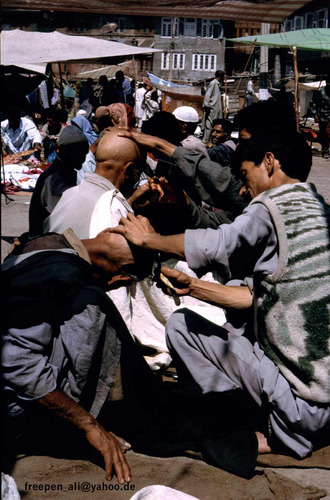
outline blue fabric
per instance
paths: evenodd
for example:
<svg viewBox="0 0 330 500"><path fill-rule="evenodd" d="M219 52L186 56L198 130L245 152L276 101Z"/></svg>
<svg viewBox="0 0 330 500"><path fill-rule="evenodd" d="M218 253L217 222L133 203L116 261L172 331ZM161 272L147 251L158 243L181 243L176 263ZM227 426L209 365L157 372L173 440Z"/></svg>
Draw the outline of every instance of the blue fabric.
<svg viewBox="0 0 330 500"><path fill-rule="evenodd" d="M96 140L97 140L98 136L95 131L94 131L90 122L83 116L79 115L77 116L70 121L75 125L83 132L87 139L90 147Z"/></svg>

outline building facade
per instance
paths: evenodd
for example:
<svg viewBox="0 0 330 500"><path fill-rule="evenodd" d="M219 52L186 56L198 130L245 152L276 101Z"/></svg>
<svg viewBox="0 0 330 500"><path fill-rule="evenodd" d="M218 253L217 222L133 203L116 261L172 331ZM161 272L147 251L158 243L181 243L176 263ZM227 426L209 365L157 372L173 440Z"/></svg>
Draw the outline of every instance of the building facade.
<svg viewBox="0 0 330 500"><path fill-rule="evenodd" d="M153 64L155 74L164 79L179 83L186 83L196 81L213 77L216 70L224 68L224 24L219 20L188 18L177 18L163 17L155 19L154 48L160 49L164 51L163 53L155 53Z"/></svg>

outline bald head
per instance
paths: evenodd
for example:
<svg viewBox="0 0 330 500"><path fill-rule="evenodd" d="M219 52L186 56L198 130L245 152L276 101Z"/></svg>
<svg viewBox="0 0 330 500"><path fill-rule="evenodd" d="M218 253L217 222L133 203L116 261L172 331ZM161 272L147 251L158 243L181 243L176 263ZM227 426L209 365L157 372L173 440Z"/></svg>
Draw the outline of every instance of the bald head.
<svg viewBox="0 0 330 500"><path fill-rule="evenodd" d="M100 140L97 147L96 156L96 173L108 179L119 189L126 191L129 196L128 191L133 188L132 184L138 179L144 164L144 156L139 149L136 143L128 138L118 137L118 129L106 133ZM125 182L126 186L123 186Z"/></svg>
<svg viewBox="0 0 330 500"><path fill-rule="evenodd" d="M129 162L133 162L142 157L141 154L136 143L129 139L122 137L118 137L118 129L108 132L102 137L98 145L96 156L97 163L107 162L111 161L112 164L123 165Z"/></svg>

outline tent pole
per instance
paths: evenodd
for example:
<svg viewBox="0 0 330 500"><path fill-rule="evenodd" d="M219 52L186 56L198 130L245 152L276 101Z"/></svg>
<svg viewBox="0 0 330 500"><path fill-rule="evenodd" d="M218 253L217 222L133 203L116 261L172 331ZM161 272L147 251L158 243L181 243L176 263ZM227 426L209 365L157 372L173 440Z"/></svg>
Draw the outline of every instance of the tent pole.
<svg viewBox="0 0 330 500"><path fill-rule="evenodd" d="M64 109L64 104L63 87L63 82L61 68L61 64L62 63L58 62L58 66L60 79L60 90L61 104L61 108Z"/></svg>
<svg viewBox="0 0 330 500"><path fill-rule="evenodd" d="M300 131L300 121L299 112L298 91L298 76L297 55L297 51L296 47L292 47L293 60L294 74L294 101L295 109L296 125L296 129L299 134Z"/></svg>

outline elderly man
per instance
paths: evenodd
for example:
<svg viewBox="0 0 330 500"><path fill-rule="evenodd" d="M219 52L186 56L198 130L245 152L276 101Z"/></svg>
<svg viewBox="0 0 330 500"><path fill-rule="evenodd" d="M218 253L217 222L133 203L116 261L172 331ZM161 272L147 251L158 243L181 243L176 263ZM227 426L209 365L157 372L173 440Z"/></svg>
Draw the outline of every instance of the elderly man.
<svg viewBox="0 0 330 500"><path fill-rule="evenodd" d="M7 109L7 113L8 119L1 122L1 134L7 153L17 153L29 150L33 148L40 151L42 139L40 134L36 126L31 119L25 117L21 117L21 111L19 106L13 106Z"/></svg>
<svg viewBox="0 0 330 500"><path fill-rule="evenodd" d="M181 132L181 145L186 149L191 151L200 153L204 154L208 158L209 156L207 150L205 146L201 140L194 136L197 126L199 122L199 117L197 111L193 107L189 106L180 106L173 111L173 115L175 116L178 121Z"/></svg>
<svg viewBox="0 0 330 500"><path fill-rule="evenodd" d="M26 242L17 240L13 251L6 259L2 267L3 340L2 351L2 368L5 405L8 424L6 431L17 436L25 429L29 435L36 434L38 439L38 418L42 419L43 410L48 410L46 422L55 425L50 416L55 415L83 433L90 444L103 455L107 479L115 473L120 483L131 480L131 473L122 451L125 444L110 433L96 420L106 400L113 400L114 380L120 380L118 368L120 362L122 375L126 370L138 377L150 377L148 367L136 351L125 326L116 309L103 290L132 283L132 279L140 279L149 274L154 256L144 252L132 251L123 237L104 231L95 238L81 241L69 230L63 234L49 234ZM125 359L129 366L122 363L123 355Z"/></svg>
<svg viewBox="0 0 330 500"><path fill-rule="evenodd" d="M73 186L77 183L77 170L81 169L83 163L88 152L88 141L85 135L75 126L67 126L61 131L58 141L58 146L59 150L57 156L51 166L39 176L31 201L29 213L29 232L31 236L35 236L43 234L43 224L45 220L54 209L64 192Z"/></svg>
<svg viewBox="0 0 330 500"><path fill-rule="evenodd" d="M252 201L246 210L232 224L220 226L217 230L187 230L185 235L161 236L143 228L146 221L126 219L114 231L124 235L132 242L143 247L170 252L186 258L190 267L198 273L215 268L224 279L237 278L252 274L254 282L255 335L253 339L230 332L223 328L215 328L196 314L183 310L175 312L167 324L168 345L184 369L204 393L240 390L249 395L266 415L263 428L254 428L255 434L247 460L252 471L257 454L279 449L302 458L311 453L315 446L328 438L330 429L330 396L329 387L330 359L328 346L329 334L329 317L328 313L330 281L329 208L313 186L304 182L309 174L308 165L296 161L296 151L309 156L309 149L299 134L269 135L255 135L238 148L235 163L244 183L242 190ZM184 293L214 301L214 292L206 290L198 281L164 270L168 277L172 278L177 294ZM236 291L225 305L247 307L252 303L248 291ZM225 457L218 457L218 464L226 468Z"/></svg>
<svg viewBox="0 0 330 500"><path fill-rule="evenodd" d="M208 153L209 157L212 161L216 162L223 166L230 166L233 154L236 149L236 145L231 138L231 134L233 130L233 124L229 120L225 119L217 119L213 121L211 133L211 140L212 146L207 148Z"/></svg>

